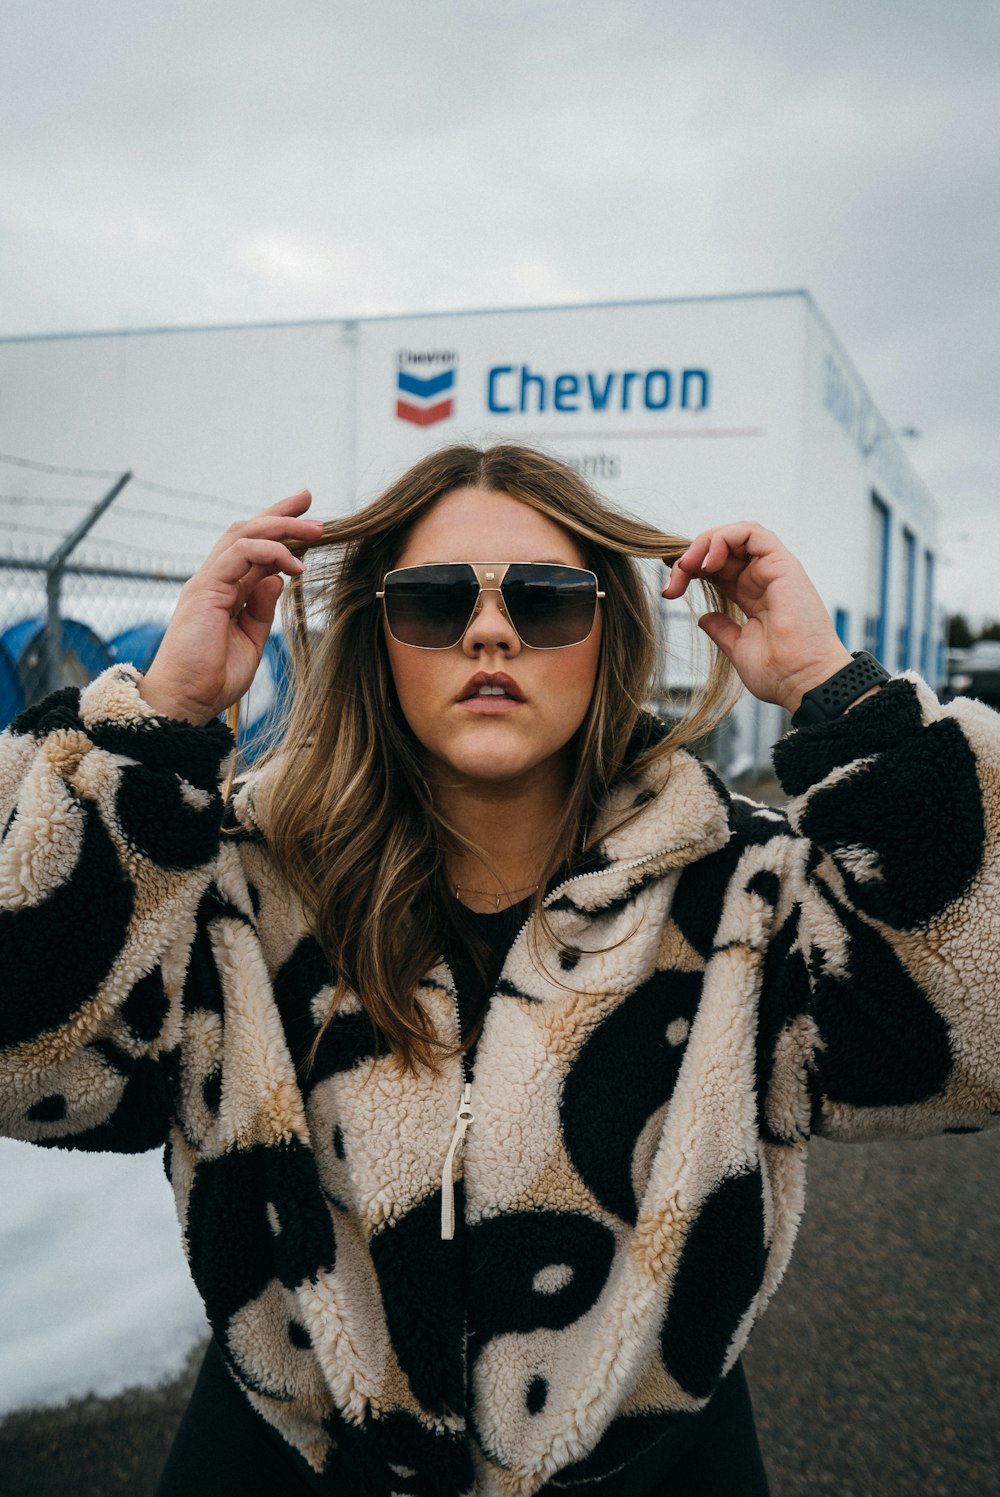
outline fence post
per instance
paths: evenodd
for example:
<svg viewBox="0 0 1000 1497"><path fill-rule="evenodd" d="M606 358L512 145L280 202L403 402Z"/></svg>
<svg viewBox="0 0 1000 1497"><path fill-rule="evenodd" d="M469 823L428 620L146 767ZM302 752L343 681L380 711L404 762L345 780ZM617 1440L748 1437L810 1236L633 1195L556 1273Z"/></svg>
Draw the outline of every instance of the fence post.
<svg viewBox="0 0 1000 1497"><path fill-rule="evenodd" d="M46 579L46 619L42 652L41 695L46 695L59 688L62 683L62 641L61 588L67 561L69 557L99 518L109 507L132 478L132 471L128 470L122 474L71 534L65 538L44 564Z"/></svg>

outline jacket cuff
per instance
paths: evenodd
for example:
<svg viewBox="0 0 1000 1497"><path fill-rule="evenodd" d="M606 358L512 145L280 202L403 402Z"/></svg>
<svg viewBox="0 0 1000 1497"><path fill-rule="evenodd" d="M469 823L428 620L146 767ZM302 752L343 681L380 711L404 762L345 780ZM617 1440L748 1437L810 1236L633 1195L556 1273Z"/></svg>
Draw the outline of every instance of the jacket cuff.
<svg viewBox="0 0 1000 1497"><path fill-rule="evenodd" d="M830 722L810 725L791 731L774 746L772 758L776 774L784 791L792 798L801 795L837 769L856 761L880 754L919 732L928 721L941 711L936 698L920 677L900 676L892 679L878 691Z"/></svg>
<svg viewBox="0 0 1000 1497"><path fill-rule="evenodd" d="M82 723L87 730L102 724L114 724L123 728L141 728L156 719L158 714L141 695L138 688L143 674L132 664L118 664L104 671L80 691L79 708Z"/></svg>
<svg viewBox="0 0 1000 1497"><path fill-rule="evenodd" d="M11 724L13 733L41 738L62 729L82 731L96 747L137 762L148 769L180 774L188 782L206 790L215 790L228 767L225 762L236 746L233 735L227 725L217 718L202 726L159 716L138 692L141 673L132 665L120 664L108 668L84 688L63 688L26 710Z"/></svg>

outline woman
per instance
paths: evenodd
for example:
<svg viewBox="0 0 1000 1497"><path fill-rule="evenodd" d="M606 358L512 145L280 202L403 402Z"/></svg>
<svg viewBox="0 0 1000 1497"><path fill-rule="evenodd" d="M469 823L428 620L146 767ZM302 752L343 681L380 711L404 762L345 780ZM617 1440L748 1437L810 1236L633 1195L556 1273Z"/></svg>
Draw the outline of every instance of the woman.
<svg viewBox="0 0 1000 1497"><path fill-rule="evenodd" d="M135 1150L165 1142L186 1248L215 1336L159 1492L446 1494L766 1494L738 1353L787 1265L801 1209L805 1150L812 1134L851 1138L976 1128L998 1108L996 857L1000 740L995 715L971 702L943 710L923 683L851 661L800 565L759 525L716 526L689 544L607 510L566 466L524 448L449 449L424 459L366 511L326 525L308 519L305 491L230 529L186 588L149 673L118 667L25 713L5 740L3 1113L7 1131L43 1142ZM793 801L789 817L731 796L683 746L727 706L726 657L755 694L815 721L779 744L775 762ZM668 598L701 580L717 605L700 622L720 652L703 708L671 732L646 714L655 632L633 555L672 561ZM249 688L286 577L300 675L282 745L232 796L224 827L219 781L232 738L215 716ZM301 581L306 550L331 563Z"/></svg>

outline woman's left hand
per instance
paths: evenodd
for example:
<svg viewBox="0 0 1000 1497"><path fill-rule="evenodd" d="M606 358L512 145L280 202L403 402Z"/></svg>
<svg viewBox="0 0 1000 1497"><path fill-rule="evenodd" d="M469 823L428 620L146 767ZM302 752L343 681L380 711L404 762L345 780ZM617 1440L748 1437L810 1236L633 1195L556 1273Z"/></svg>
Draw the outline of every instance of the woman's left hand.
<svg viewBox="0 0 1000 1497"><path fill-rule="evenodd" d="M697 535L685 553L674 562L663 596L669 600L681 597L692 580L709 580L747 616L743 625L716 611L701 616L698 624L728 657L749 691L762 700L779 704L791 713L797 709L805 692L826 680L851 661L851 655L837 637L827 609L802 566L773 533L752 521L714 527Z"/></svg>

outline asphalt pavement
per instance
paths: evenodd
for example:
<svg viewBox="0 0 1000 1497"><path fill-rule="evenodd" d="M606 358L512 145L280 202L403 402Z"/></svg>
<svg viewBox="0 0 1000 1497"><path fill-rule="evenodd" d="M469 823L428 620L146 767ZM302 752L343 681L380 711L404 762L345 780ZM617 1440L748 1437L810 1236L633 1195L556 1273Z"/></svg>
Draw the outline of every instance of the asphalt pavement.
<svg viewBox="0 0 1000 1497"><path fill-rule="evenodd" d="M745 1359L774 1497L1000 1497L1000 1193L1000 1132L902 1143L844 1145L818 1141L812 1146L806 1212L794 1257L775 1298L754 1332Z"/></svg>

